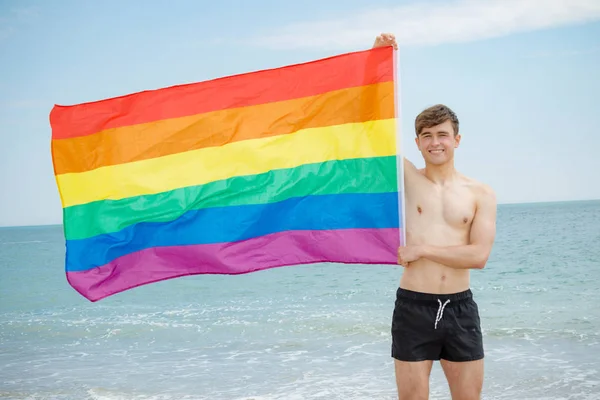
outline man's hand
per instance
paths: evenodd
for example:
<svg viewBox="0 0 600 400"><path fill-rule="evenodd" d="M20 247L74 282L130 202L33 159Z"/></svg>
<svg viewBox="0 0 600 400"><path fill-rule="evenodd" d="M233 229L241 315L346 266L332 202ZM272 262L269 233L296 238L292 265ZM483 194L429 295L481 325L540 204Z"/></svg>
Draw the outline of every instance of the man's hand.
<svg viewBox="0 0 600 400"><path fill-rule="evenodd" d="M393 47L396 51L398 48L395 37L393 34L386 33L382 33L382 34L376 37L373 47L374 48L382 47L387 46L393 46Z"/></svg>
<svg viewBox="0 0 600 400"><path fill-rule="evenodd" d="M421 257L421 247L417 246L407 246L403 247L398 247L398 264L408 268L408 264L417 260Z"/></svg>

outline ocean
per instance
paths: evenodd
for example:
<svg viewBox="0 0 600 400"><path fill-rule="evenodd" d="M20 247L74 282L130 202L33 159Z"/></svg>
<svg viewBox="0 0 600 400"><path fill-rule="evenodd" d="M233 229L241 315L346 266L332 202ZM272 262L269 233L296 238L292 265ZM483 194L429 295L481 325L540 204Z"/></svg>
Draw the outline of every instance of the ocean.
<svg viewBox="0 0 600 400"><path fill-rule="evenodd" d="M398 266L324 264L286 267L236 276L192 276L146 285L91 304L69 287L64 275L64 239L61 226L0 228L0 399L182 400L187 399L275 400L316 399L395 399L396 393L390 347L390 325L395 293L403 269ZM497 240L486 269L472 272L472 290L480 308L486 357L483 399L600 399L600 201L499 205ZM440 365L435 363L431 378L431 399L451 398Z"/></svg>

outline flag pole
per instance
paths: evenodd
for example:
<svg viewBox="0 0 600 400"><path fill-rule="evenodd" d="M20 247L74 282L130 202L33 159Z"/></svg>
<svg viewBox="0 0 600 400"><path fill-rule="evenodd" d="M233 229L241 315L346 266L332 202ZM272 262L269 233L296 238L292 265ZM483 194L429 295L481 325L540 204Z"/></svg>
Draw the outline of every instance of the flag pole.
<svg viewBox="0 0 600 400"><path fill-rule="evenodd" d="M394 74L394 84L396 131L396 151L397 169L398 191L399 215L399 221L400 225L399 234L399 242L400 246L406 246L406 227L404 185L404 160L402 144L402 137L401 126L402 122L401 91L399 67L400 65L400 51L395 49L393 50L394 56L393 64Z"/></svg>

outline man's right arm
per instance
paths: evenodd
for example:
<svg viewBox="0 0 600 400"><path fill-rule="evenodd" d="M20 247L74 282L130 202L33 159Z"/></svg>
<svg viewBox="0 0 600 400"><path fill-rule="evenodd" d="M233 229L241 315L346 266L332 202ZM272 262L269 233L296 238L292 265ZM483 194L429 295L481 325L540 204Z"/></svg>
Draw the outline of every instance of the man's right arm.
<svg viewBox="0 0 600 400"><path fill-rule="evenodd" d="M383 33L376 37L373 46L375 48L387 46L391 46L395 49L398 48L396 40L394 35L389 33ZM405 176L409 177L418 172L414 164L404 157L403 160L404 160L403 165Z"/></svg>
<svg viewBox="0 0 600 400"><path fill-rule="evenodd" d="M419 172L415 165L409 160L405 157L403 157L403 170L405 183L409 183L413 181L414 177L416 177Z"/></svg>
<svg viewBox="0 0 600 400"><path fill-rule="evenodd" d="M394 35L389 33L383 33L376 37L373 46L375 48L387 46L391 46L395 49L398 48L396 40ZM405 179L410 179L418 173L418 171L414 164L404 157L403 160L403 164Z"/></svg>

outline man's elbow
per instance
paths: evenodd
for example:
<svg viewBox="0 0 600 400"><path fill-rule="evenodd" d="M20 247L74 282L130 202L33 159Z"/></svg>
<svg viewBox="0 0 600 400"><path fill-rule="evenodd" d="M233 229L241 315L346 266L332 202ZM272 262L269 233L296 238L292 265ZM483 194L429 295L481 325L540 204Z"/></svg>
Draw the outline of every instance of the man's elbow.
<svg viewBox="0 0 600 400"><path fill-rule="evenodd" d="M484 269L488 261L490 253L489 249L481 249L476 255L473 261L472 269Z"/></svg>

